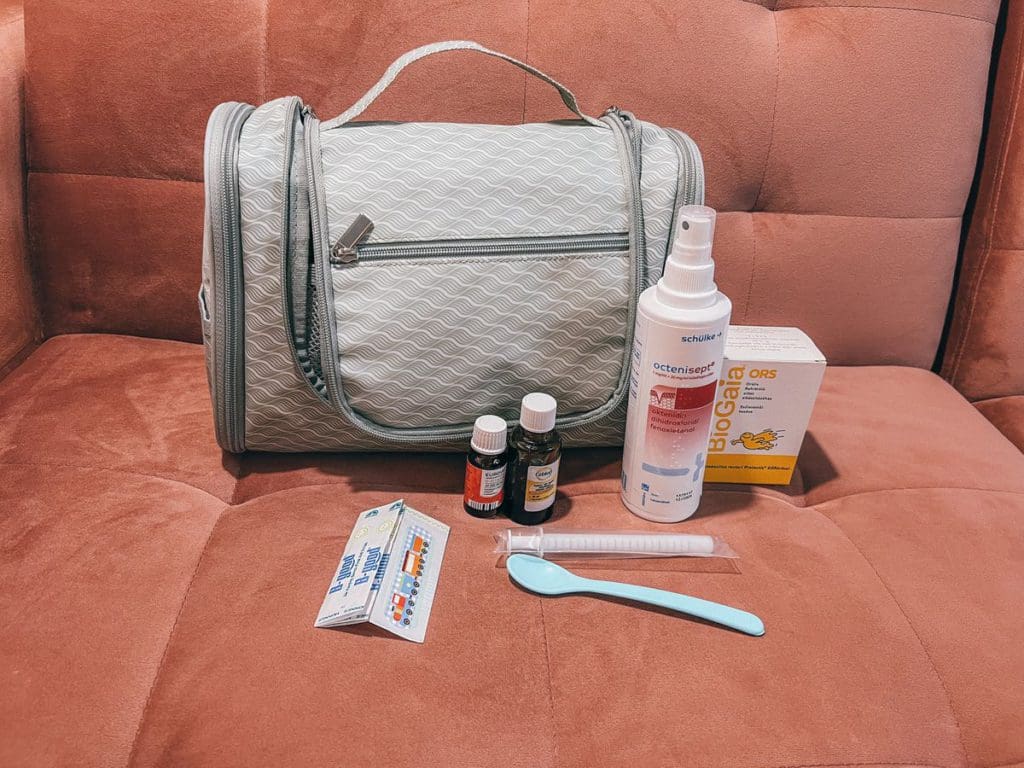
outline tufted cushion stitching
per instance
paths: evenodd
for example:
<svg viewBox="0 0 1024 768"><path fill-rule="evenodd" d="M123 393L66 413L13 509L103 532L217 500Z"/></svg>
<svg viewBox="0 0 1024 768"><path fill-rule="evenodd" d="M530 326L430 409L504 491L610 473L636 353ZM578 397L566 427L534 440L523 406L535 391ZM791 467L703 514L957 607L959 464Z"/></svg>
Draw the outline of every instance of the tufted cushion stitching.
<svg viewBox="0 0 1024 768"><path fill-rule="evenodd" d="M746 298L744 304L740 322L747 323L750 318L749 312L751 303L753 285L755 281L755 277L758 258L758 241L759 239L755 230L753 217L751 220L751 230L752 234L751 247L750 274L747 287ZM767 166L767 157L766 159L766 168ZM758 195L760 195L760 189Z"/></svg>
<svg viewBox="0 0 1024 768"><path fill-rule="evenodd" d="M952 698L946 685L914 624L904 610L902 605L886 582L881 576L873 563L846 532L839 523L820 509L818 504L810 508L829 521L843 536L860 555L875 575L879 582L888 594L907 623L929 663L946 697L948 708L956 726L962 754L962 765L968 765L968 760L966 748L963 738L963 730L952 702Z"/></svg>
<svg viewBox="0 0 1024 768"><path fill-rule="evenodd" d="M168 176L146 175L135 175L78 171L29 167L27 173L38 174L90 177L120 179L150 181L159 181L176 182L190 184L203 184L203 178L185 178Z"/></svg>
<svg viewBox="0 0 1024 768"><path fill-rule="evenodd" d="M551 766L558 766L558 745L555 714L553 686L551 667L550 654L544 609L545 598L537 597L540 611L545 659L545 667L547 674L548 689L547 694L549 705L549 721L551 728L550 739L551 743Z"/></svg>
<svg viewBox="0 0 1024 768"><path fill-rule="evenodd" d="M261 95L261 102L266 102L268 99L268 70L269 48L270 22L270 13L269 6L270 0L264 0L262 8L262 34L260 42L261 49L260 53L261 65L259 76L257 83L257 90Z"/></svg>
<svg viewBox="0 0 1024 768"><path fill-rule="evenodd" d="M956 385L982 283L984 274L993 248L992 243L1002 197L1002 188L1012 136L1024 78L1024 72L1020 67L1021 52L1024 47L1024 34L1018 37L1012 70L1015 74L1014 85L1012 91L1012 101L1004 122L1000 143L999 158L991 208L991 214L988 229L985 235L980 263L972 281L966 315L957 345L950 377L950 382Z"/></svg>
<svg viewBox="0 0 1024 768"><path fill-rule="evenodd" d="M231 507L225 506L218 515L212 526L196 561L195 567L181 601L158 664L140 716L138 725L132 739L132 745L126 765L131 766L137 751L139 737L158 681L179 621L212 537L225 511Z"/></svg>
<svg viewBox="0 0 1024 768"><path fill-rule="evenodd" d="M526 22L523 61L530 63L529 53L530 49L530 32L531 28L530 17L530 1L526 0ZM524 71L523 74L523 85L522 98L523 102L521 122L526 124L526 119L528 95L528 88L530 79L530 75Z"/></svg>
<svg viewBox="0 0 1024 768"><path fill-rule="evenodd" d="M844 4L822 3L818 5L807 5L791 6L784 8L774 8L778 12L783 12L789 10L822 9L863 9L889 11L887 10L927 13L936 15L967 19L982 22L994 26L995 21L979 16L936 9L905 6L875 5L850 3Z"/></svg>
<svg viewBox="0 0 1024 768"><path fill-rule="evenodd" d="M775 39L775 63L776 67L773 99L770 119L769 138L757 194L753 206L753 210L759 210L760 199L762 194L769 164L770 156L774 140L776 128L776 116L779 98L779 91L782 66L780 52L781 43L777 18L773 12L772 21ZM748 294L748 306L749 304L749 292Z"/></svg>
<svg viewBox="0 0 1024 768"><path fill-rule="evenodd" d="M222 503L229 504L234 503L217 496L203 488L178 478L155 472L136 471L120 468L99 467L62 463L49 463L34 461L21 462L0 460L0 466L21 467L31 468L70 469L95 472L123 474L138 477L155 479L187 487L200 492Z"/></svg>
<svg viewBox="0 0 1024 768"><path fill-rule="evenodd" d="M1008 401L1012 401L1024 399L1024 395L1015 394L1013 395L1007 395L983 398L978 400L972 401L972 405L977 406L981 405L998 403Z"/></svg>

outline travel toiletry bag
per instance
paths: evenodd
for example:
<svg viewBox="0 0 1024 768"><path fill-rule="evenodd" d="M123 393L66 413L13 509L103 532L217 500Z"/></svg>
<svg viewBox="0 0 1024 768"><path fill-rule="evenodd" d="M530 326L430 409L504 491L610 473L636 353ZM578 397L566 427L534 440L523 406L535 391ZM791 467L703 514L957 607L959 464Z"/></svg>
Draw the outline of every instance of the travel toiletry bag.
<svg viewBox="0 0 1024 768"><path fill-rule="evenodd" d="M703 167L697 147L685 134L638 120L614 107L598 118L584 115L570 90L525 63L466 40L420 46L396 60L373 88L341 116L323 122L296 97L278 98L257 108L241 103L221 103L209 118L205 149L206 214L200 310L218 442L227 451L444 450L464 447L476 416L492 412L513 420L524 393L546 391L559 401L558 426L567 445L620 445L624 425L636 300L661 273L677 208L703 200ZM554 87L577 119L513 126L354 121L406 66L429 54L466 49L503 59Z"/></svg>

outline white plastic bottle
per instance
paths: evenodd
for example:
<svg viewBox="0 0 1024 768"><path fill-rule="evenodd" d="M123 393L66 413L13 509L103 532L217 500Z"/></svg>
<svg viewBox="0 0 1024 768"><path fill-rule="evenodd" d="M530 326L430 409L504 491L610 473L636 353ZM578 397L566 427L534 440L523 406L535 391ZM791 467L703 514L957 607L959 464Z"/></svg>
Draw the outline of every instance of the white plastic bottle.
<svg viewBox="0 0 1024 768"><path fill-rule="evenodd" d="M693 515L699 504L715 397L731 310L731 301L716 288L711 253L716 211L704 206L684 206L678 210L675 238L660 281L642 293L638 303L621 483L623 503L635 514L649 520L668 523L681 521Z"/></svg>

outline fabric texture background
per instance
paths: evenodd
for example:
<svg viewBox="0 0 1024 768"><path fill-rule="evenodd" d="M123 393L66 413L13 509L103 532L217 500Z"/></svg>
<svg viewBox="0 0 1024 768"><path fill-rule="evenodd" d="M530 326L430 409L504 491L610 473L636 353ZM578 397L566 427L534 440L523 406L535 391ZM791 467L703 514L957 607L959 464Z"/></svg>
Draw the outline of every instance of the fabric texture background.
<svg viewBox="0 0 1024 768"><path fill-rule="evenodd" d="M1000 390L1000 373L1016 353L999 281L1013 283L1013 238L997 235L982 278L961 278L980 287L955 386L928 372L948 301L959 223L979 140L995 0L801 0L638 2L424 0L421 4L261 0L78 3L28 0L26 100L30 251L48 333L96 330L49 338L0 383L0 766L170 766L444 765L601 766L1019 768L1024 762L1024 660L1020 596L1024 591L1024 456L1004 435L1024 445L1020 388ZM200 347L196 303L202 235L202 132L213 104L300 94L328 116L348 106L397 54L421 42L471 37L537 65L574 87L591 113L615 102L658 124L679 126L700 141L708 171L708 202L724 211L719 221L719 283L735 302L737 322L794 323L808 331L835 363L875 363L828 369L792 483L783 487L711 486L689 531L721 535L742 555L738 561L603 562L583 573L689 592L759 612L769 631L758 641L664 613L587 597L540 598L514 588L491 552L491 535L506 522L471 520L459 509L464 460L458 455L226 455L217 448ZM454 527L426 644L416 646L366 630L317 631L310 626L357 512L399 496ZM563 116L558 98L502 63L452 55L403 74L367 117L513 123ZM617 498L619 448L567 452L554 526L648 527L622 511ZM1012 211L1012 145L1008 143L1000 211ZM1006 117L1009 90L998 86L994 113ZM1004 63L1016 56L1013 31L1003 45ZM1018 30L1022 4L1010 3L1011 30Z"/></svg>

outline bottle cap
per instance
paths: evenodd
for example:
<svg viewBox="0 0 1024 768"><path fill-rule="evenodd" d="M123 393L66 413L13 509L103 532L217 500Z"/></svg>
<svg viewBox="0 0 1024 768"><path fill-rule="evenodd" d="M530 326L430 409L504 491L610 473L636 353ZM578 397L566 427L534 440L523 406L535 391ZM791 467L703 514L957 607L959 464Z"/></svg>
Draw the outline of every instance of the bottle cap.
<svg viewBox="0 0 1024 768"><path fill-rule="evenodd" d="M525 430L535 433L545 433L551 431L555 426L557 403L553 397L545 393L535 392L525 396L522 401L520 424Z"/></svg>
<svg viewBox="0 0 1024 768"><path fill-rule="evenodd" d="M479 453L490 455L496 455L501 453L506 449L507 431L507 424L505 420L495 415L485 415L477 418L474 425L471 447Z"/></svg>

